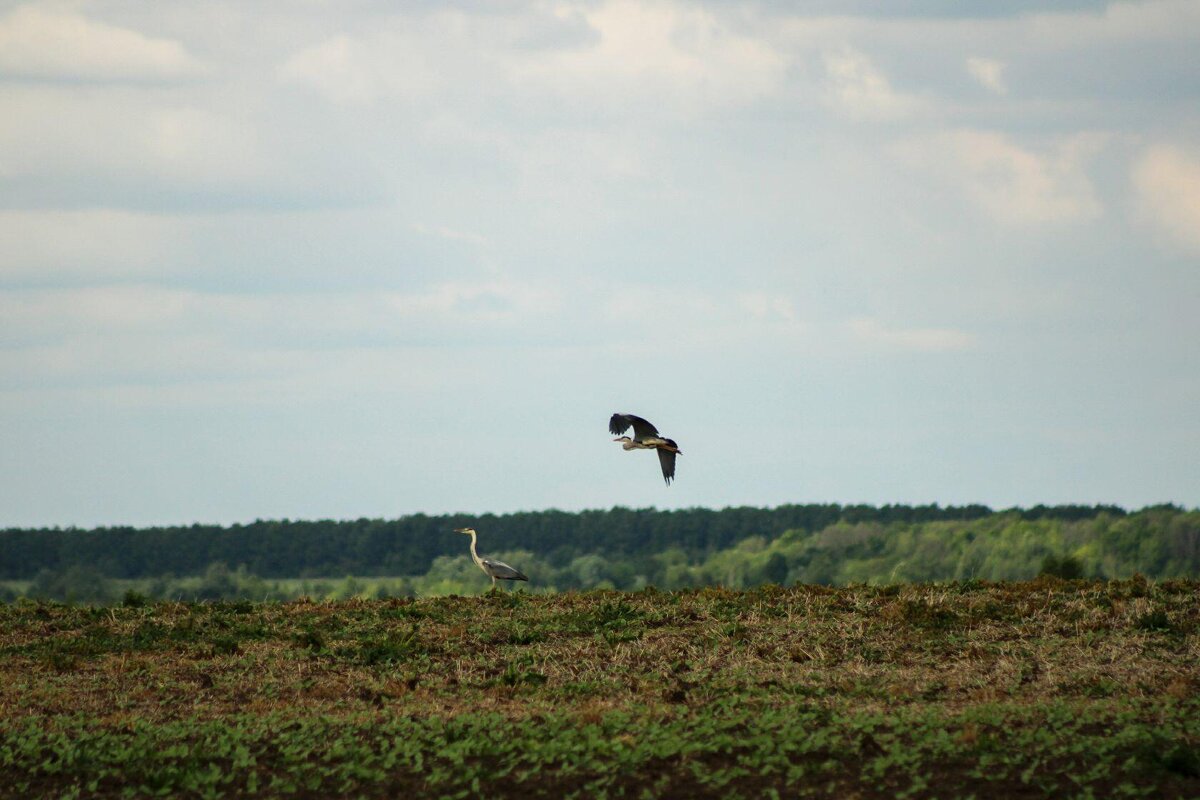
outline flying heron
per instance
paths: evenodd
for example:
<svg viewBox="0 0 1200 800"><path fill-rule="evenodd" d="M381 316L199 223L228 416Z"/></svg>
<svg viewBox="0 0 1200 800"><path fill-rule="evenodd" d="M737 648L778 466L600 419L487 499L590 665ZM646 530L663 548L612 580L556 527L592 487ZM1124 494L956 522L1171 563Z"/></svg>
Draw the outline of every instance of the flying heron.
<svg viewBox="0 0 1200 800"><path fill-rule="evenodd" d="M471 528L459 528L454 531L471 536L470 549L470 555L475 564L487 575L492 578L492 587L495 591L497 579L528 581L528 577L518 570L507 564L496 560L481 558L476 552L476 531Z"/></svg>
<svg viewBox="0 0 1200 800"><path fill-rule="evenodd" d="M610 419L609 428L611 433L620 436L613 441L621 442L624 450L643 449L653 449L657 451L665 483L669 486L675 475L675 466L676 456L682 452L674 440L660 436L654 425L642 418L632 414L614 413ZM632 438L626 435L622 436L632 426L634 433Z"/></svg>

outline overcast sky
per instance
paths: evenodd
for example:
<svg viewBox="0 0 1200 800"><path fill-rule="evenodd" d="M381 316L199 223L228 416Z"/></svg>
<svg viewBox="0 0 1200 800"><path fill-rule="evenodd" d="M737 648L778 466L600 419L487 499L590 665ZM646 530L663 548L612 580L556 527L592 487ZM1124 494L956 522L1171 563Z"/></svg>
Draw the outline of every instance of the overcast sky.
<svg viewBox="0 0 1200 800"><path fill-rule="evenodd" d="M666 508L815 502L1200 504L1200 2L1075 3L833 2L85 2L0 3L0 525L151 524L633 506ZM664 487L653 453L623 453L605 429L612 411L641 413L682 446L676 484Z"/></svg>

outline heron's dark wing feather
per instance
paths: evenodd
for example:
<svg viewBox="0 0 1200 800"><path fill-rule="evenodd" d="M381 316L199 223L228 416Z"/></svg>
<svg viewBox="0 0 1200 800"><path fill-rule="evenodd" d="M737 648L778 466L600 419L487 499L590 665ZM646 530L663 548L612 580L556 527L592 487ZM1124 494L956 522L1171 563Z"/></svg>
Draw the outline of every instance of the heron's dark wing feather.
<svg viewBox="0 0 1200 800"><path fill-rule="evenodd" d="M657 451L664 479L668 487L675 475L676 452L662 448L658 448Z"/></svg>
<svg viewBox="0 0 1200 800"><path fill-rule="evenodd" d="M628 415L634 429L635 435L635 439L645 439L651 437L656 437L659 435L655 426L643 418L632 415Z"/></svg>
<svg viewBox="0 0 1200 800"><path fill-rule="evenodd" d="M630 422L626 414L615 413L610 417L609 428L610 433L618 436L624 434L630 426Z"/></svg>
<svg viewBox="0 0 1200 800"><path fill-rule="evenodd" d="M489 576L500 579L528 581L528 578L518 570L503 562L490 559L481 559Z"/></svg>
<svg viewBox="0 0 1200 800"><path fill-rule="evenodd" d="M651 436L657 436L658 432L654 425L642 418L632 414L616 413L610 418L609 431L615 435L623 435L632 424L634 431L634 438L639 440Z"/></svg>

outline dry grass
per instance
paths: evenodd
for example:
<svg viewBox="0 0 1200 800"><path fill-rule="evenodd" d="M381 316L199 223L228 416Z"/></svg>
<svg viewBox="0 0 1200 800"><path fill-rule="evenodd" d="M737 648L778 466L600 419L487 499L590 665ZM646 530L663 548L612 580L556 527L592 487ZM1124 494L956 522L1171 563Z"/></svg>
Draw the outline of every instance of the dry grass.
<svg viewBox="0 0 1200 800"><path fill-rule="evenodd" d="M809 734L784 728L790 712L810 713L838 743L823 757L837 765L813 783L804 770L721 781L678 760L656 763L652 754L612 776L581 767L560 781L563 764L553 761L506 785L516 794L545 791L638 792L654 774L668 775L672 790L712 796L777 790L787 793L932 796L929 785L956 786L962 794L1019 788L1031 796L1125 786L1126 793L1200 794L1196 765L1200 678L1200 591L1194 582L1063 582L1051 579L1026 583L782 589L525 595L315 603L197 605L173 603L100 608L24 604L0 608L0 715L9 731L97 730L120 735L138 726L221 728L239 720L321 720L353 727L359 740L400 720L435 725L483 718L535 738L544 720L560 720L567 728L596 725L637 741L645 726L735 724L753 741L756 720L773 720L762 741ZM1085 721L1106 737L1120 724L1171 732L1165 746L1179 749L1172 762L1126 764L1088 778L1086 751L1073 761L1064 739L1056 765L1038 762L1036 728L1058 726L1065 736L1088 736ZM344 784L320 784L320 791L384 795L409 780L428 791L454 785L395 769ZM973 775L989 762L983 755L1006 752L1004 725L1017 726L1010 741L1017 764L1041 763L1042 782ZM42 772L14 756L8 761L9 786L26 779L52 793L87 786L88 773ZM896 764L906 746L929 754L917 765ZM97 773L95 791L117 794L126 789ZM245 792L245 775L219 786ZM475 787L483 794L505 795L508 789Z"/></svg>

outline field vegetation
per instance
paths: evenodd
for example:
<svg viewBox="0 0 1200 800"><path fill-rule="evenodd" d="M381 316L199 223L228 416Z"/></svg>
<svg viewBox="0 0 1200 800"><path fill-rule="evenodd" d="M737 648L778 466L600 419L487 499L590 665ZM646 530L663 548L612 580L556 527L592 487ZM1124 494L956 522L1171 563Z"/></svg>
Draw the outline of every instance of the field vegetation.
<svg viewBox="0 0 1200 800"><path fill-rule="evenodd" d="M946 583L655 590L273 602L154 602L133 591L112 606L23 601L0 605L0 779L6 791L29 797L241 796L464 797L1200 797L1200 584L1190 580L1148 581L1140 576L1125 580L958 581Z"/></svg>

